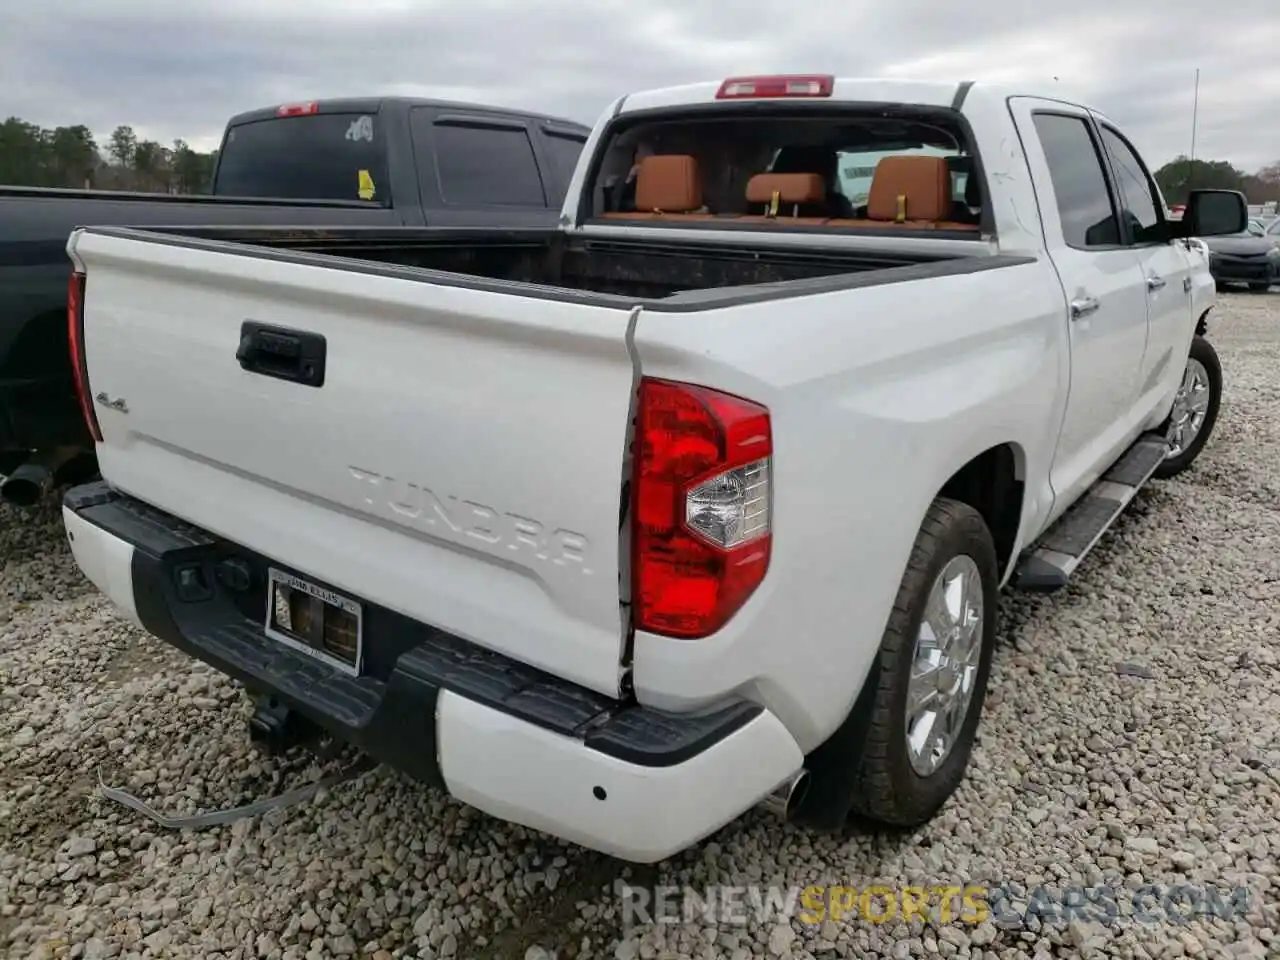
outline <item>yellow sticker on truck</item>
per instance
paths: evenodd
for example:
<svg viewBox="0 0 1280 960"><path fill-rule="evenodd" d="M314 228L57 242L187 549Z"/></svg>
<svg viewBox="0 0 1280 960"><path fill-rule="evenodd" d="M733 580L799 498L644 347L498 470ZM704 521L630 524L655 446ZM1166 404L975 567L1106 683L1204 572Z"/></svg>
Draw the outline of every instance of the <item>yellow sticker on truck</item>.
<svg viewBox="0 0 1280 960"><path fill-rule="evenodd" d="M375 185L370 173L367 169L360 169L358 172L358 195L361 200L369 201L373 199L375 194Z"/></svg>

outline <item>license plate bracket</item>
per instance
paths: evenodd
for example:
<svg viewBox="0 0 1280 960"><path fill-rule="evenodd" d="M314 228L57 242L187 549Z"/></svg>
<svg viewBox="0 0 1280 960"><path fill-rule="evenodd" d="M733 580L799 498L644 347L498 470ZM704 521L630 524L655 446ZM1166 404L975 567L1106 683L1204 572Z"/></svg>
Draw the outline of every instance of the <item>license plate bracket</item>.
<svg viewBox="0 0 1280 960"><path fill-rule="evenodd" d="M351 676L360 676L363 662L363 608L359 602L281 569L269 567L264 628L268 637Z"/></svg>

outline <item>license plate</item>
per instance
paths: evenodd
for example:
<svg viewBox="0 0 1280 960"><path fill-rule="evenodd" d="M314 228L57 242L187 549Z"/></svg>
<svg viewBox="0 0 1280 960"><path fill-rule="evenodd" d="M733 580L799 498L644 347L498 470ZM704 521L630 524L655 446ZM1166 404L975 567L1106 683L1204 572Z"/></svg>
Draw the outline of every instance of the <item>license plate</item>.
<svg viewBox="0 0 1280 960"><path fill-rule="evenodd" d="M348 675L359 676L362 664L362 607L358 602L284 571L269 568L265 632L272 639L324 662Z"/></svg>

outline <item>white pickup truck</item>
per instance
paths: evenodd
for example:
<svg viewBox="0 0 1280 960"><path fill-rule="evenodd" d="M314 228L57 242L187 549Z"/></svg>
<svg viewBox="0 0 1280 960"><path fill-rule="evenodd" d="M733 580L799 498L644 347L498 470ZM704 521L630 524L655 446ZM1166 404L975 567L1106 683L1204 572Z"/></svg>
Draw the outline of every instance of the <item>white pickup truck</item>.
<svg viewBox="0 0 1280 960"><path fill-rule="evenodd" d="M242 681L258 705L251 727L276 746L321 731L487 812L632 861L654 861L687 847L762 802L811 827L839 827L852 813L890 825L916 825L932 817L964 778L995 647L998 590L1058 588L1144 483L1182 471L1201 451L1217 416L1222 371L1202 332L1215 290L1197 237L1243 230L1246 204L1238 192L1193 191L1181 222L1172 222L1146 166L1115 124L1087 107L1014 88L795 76L743 78L632 94L616 101L593 128L556 230L199 231L86 228L71 235L70 348L103 479L65 494L65 529L83 572L145 630ZM841 171L875 166L866 197L841 194Z"/></svg>

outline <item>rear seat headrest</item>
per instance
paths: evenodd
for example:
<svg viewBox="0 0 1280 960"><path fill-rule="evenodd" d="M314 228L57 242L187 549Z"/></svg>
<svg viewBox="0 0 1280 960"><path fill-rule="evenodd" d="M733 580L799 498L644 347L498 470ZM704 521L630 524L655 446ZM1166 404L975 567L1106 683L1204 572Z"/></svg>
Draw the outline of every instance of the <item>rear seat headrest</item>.
<svg viewBox="0 0 1280 960"><path fill-rule="evenodd" d="M882 158L875 168L867 204L867 218L881 221L934 221L950 218L952 200L951 179L947 163L943 157L912 155L899 155Z"/></svg>
<svg viewBox="0 0 1280 960"><path fill-rule="evenodd" d="M641 161L636 181L635 205L638 212L654 212L683 213L695 211L702 207L702 189L696 160L692 155L652 155Z"/></svg>
<svg viewBox="0 0 1280 960"><path fill-rule="evenodd" d="M826 186L822 177L815 173L762 173L754 176L749 180L746 190L746 201L751 204L767 204L773 201L775 194L780 203L791 205L822 203L826 197Z"/></svg>

